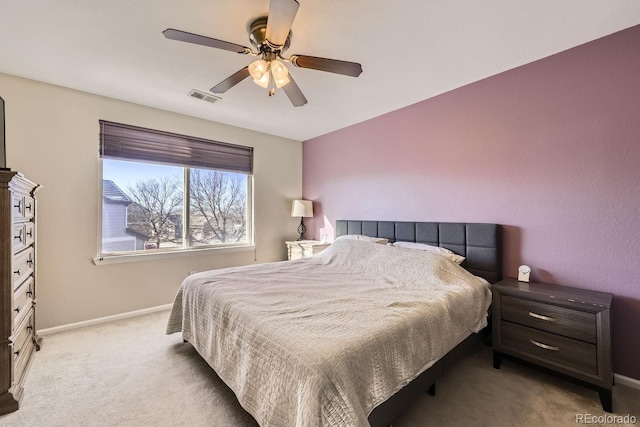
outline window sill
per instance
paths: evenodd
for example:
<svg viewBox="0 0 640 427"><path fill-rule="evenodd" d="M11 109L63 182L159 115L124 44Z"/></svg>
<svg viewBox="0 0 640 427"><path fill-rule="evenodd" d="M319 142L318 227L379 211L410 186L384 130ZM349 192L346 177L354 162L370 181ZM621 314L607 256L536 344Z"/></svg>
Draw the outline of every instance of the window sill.
<svg viewBox="0 0 640 427"><path fill-rule="evenodd" d="M153 261L154 260L202 255L206 253L225 252L223 253L242 252L251 252L255 251L255 245L243 245L239 246L231 246L217 247L197 248L162 252L140 253L130 253L98 256L92 259L95 265L103 265L125 263Z"/></svg>

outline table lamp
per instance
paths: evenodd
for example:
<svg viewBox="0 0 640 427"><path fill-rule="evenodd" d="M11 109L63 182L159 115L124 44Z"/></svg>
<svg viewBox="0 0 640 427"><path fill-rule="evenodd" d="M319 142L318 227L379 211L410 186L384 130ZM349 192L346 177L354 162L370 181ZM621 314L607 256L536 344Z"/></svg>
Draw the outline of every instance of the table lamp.
<svg viewBox="0 0 640 427"><path fill-rule="evenodd" d="M296 241L304 240L304 234L306 231L306 226L304 225L303 218L306 217L313 217L313 208L312 201L306 200L294 200L292 203L291 217L301 217L300 224L297 229L300 237Z"/></svg>

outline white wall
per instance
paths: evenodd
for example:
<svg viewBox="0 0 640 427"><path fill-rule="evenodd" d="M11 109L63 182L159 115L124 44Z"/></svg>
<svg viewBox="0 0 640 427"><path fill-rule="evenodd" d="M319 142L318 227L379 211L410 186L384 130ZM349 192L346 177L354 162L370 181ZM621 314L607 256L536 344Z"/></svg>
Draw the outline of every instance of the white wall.
<svg viewBox="0 0 640 427"><path fill-rule="evenodd" d="M0 94L5 100L6 109L7 165L45 187L39 192L38 255L38 284L37 327L41 329L171 303L179 285L188 272L285 259L284 240L296 237L297 220L289 217L290 200L302 197L302 143L295 141L112 99L7 75L0 73ZM213 251L161 260L95 266L92 260L97 250L101 171L98 151L100 119L174 132L254 147L254 205L256 251L238 252Z"/></svg>

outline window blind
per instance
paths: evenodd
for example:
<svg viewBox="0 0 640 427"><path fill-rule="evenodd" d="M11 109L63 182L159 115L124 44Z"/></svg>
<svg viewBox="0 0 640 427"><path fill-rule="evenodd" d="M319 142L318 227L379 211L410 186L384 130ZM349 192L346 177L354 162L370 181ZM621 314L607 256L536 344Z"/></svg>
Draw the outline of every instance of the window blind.
<svg viewBox="0 0 640 427"><path fill-rule="evenodd" d="M203 168L251 174L253 165L253 148L200 138L100 120L100 157L105 158L151 162L187 167Z"/></svg>

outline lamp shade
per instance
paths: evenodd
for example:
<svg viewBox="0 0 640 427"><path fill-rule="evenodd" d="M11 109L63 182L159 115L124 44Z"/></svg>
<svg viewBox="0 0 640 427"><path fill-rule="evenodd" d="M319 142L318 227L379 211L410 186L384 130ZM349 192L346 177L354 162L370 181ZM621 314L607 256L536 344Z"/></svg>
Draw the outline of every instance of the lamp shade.
<svg viewBox="0 0 640 427"><path fill-rule="evenodd" d="M306 200L294 200L292 204L291 217L313 217L313 208L312 201Z"/></svg>

